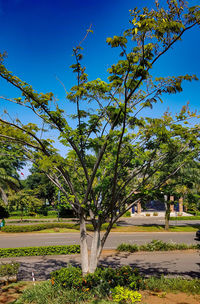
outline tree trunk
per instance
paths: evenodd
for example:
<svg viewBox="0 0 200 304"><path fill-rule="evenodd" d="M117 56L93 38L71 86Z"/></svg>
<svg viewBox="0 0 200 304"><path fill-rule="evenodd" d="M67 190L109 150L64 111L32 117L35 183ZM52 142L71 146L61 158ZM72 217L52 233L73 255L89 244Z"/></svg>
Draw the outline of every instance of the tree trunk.
<svg viewBox="0 0 200 304"><path fill-rule="evenodd" d="M165 209L166 207L165 214L165 230L168 231L169 230L169 226L170 212L170 203L169 202L165 202Z"/></svg>
<svg viewBox="0 0 200 304"><path fill-rule="evenodd" d="M89 268L88 255L87 235L86 228L85 220L83 216L84 215L80 215L80 242L81 258L81 262L82 272L83 276L88 273Z"/></svg>
<svg viewBox="0 0 200 304"><path fill-rule="evenodd" d="M89 271L90 273L94 273L94 272L97 267L98 262L101 252L102 249L100 235L100 230L98 227L94 232L93 237L91 249L90 260Z"/></svg>

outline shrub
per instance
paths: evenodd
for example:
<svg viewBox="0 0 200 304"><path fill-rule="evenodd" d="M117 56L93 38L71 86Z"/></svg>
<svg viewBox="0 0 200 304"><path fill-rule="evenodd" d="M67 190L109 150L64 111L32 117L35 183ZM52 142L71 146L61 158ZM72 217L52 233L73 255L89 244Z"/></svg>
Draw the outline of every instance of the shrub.
<svg viewBox="0 0 200 304"><path fill-rule="evenodd" d="M80 268L73 267L70 265L66 268L62 268L51 273L52 282L56 285L60 285L66 288L74 288L78 290L92 290L95 294L98 290L98 292L103 295L108 295L111 289L118 285L122 286L126 286L134 290L139 288L141 280L142 279L137 269L133 269L129 266L125 266L115 269L109 267L107 268L97 268L93 274L88 274L82 278L82 273Z"/></svg>
<svg viewBox="0 0 200 304"><path fill-rule="evenodd" d="M50 255L69 254L73 254L80 253L80 246L78 245L64 245L62 246L50 246L32 247L12 248L0 248L0 257L8 257L27 256L37 256Z"/></svg>
<svg viewBox="0 0 200 304"><path fill-rule="evenodd" d="M162 251L177 250L196 249L200 249L200 244L194 244L190 245L184 244L170 243L166 243L160 240L152 240L151 242L140 246L133 244L134 245L128 244L124 244L124 243L118 246L117 249L119 251L133 252L138 251Z"/></svg>
<svg viewBox="0 0 200 304"><path fill-rule="evenodd" d="M154 216L158 216L158 212L154 212L153 215Z"/></svg>
<svg viewBox="0 0 200 304"><path fill-rule="evenodd" d="M117 248L117 250L123 252L123 251L127 252L131 252L132 253L138 251L139 249L138 245L134 244L127 244L124 243L120 244Z"/></svg>
<svg viewBox="0 0 200 304"><path fill-rule="evenodd" d="M128 211L122 216L125 217L131 217L131 213L132 212Z"/></svg>
<svg viewBox="0 0 200 304"><path fill-rule="evenodd" d="M146 216L150 216L150 213L146 213Z"/></svg>
<svg viewBox="0 0 200 304"><path fill-rule="evenodd" d="M0 276L2 277L6 276L10 276L17 275L18 273L19 268L20 264L18 263L11 263L7 264L1 264L0 267Z"/></svg>
<svg viewBox="0 0 200 304"><path fill-rule="evenodd" d="M116 286L112 291L112 297L114 301L121 303L131 303L140 302L141 300L141 294L136 291L133 291L127 288L125 288L121 286Z"/></svg>

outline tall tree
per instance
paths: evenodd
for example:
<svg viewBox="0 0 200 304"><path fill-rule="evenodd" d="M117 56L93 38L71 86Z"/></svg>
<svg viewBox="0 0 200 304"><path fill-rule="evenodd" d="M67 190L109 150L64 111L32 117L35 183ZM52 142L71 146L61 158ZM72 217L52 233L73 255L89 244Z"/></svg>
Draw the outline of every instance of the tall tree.
<svg viewBox="0 0 200 304"><path fill-rule="evenodd" d="M15 145L13 145L1 143L0 148L0 196L5 206L9 205L8 204L8 193L14 191L16 191L20 186L18 170L23 166L24 162L23 157L21 151L21 149Z"/></svg>
<svg viewBox="0 0 200 304"><path fill-rule="evenodd" d="M14 99L2 98L29 109L51 129L55 129L59 140L65 147L72 150L67 158L62 157L55 148L53 142L47 139L43 139L38 136L39 127L31 123L24 125L21 120L11 121L0 118L0 138L4 141L18 142L23 146L24 152L29 159L43 170L51 181L60 189L67 198L79 218L82 268L83 273L94 272L103 247L112 226L120 216L145 195L145 188L150 178L163 166L178 154L185 153L186 149L190 148L191 152L198 143L198 129L194 126L190 127L180 124L188 116L195 116L185 108L174 118L169 114L164 115L162 119L140 118L139 113L145 108L151 109L161 98L164 93L172 94L182 91L182 82L186 80L190 81L197 77L188 75L153 79L151 72L153 67L159 60L177 41L181 39L184 33L199 24L200 12L200 7L186 8L184 1L167 0L167 9L160 7L157 0L154 9L145 8L141 11L134 9L130 11L130 24L121 36L115 36L106 40L111 47L120 49L120 60L108 70L110 75L107 82L97 79L93 81L88 81L85 69L81 64L82 56L80 43L73 51L75 63L71 66L77 77L77 82L67 94L67 100L74 104L77 113L72 117L77 123L77 127L72 127L71 121L66 119L65 112L54 99L53 93L39 94L28 84L12 74L6 69L1 56L0 76L21 91L22 95ZM94 229L91 249L90 262L88 257L87 234L85 222L88 213ZM107 219L109 223L106 231L101 238L100 232L101 226ZM179 169L175 168L161 183L162 183ZM180 137L183 142L182 146L175 144ZM177 154L170 155L172 148L177 149Z"/></svg>

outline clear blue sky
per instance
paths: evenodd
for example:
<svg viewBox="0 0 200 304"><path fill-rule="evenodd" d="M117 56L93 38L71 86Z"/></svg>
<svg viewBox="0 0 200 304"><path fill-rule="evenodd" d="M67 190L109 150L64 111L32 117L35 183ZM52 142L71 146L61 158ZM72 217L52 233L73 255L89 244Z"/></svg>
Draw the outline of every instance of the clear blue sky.
<svg viewBox="0 0 200 304"><path fill-rule="evenodd" d="M7 67L16 75L31 84L39 92L47 92L52 91L59 100L65 101L65 93L63 88L56 78L56 75L63 82L68 90L73 84L74 78L69 66L73 63L72 48L81 41L91 23L94 34L89 35L83 45L84 49L84 64L86 65L90 80L97 78L101 78L105 81L107 76L106 71L109 66L117 60L116 52L106 44L106 37L120 34L123 30L127 28L129 19L129 10L136 6L141 7L148 5L150 7L154 5L154 0L103 0L99 1L91 0L0 0L0 51L7 51L8 55L6 62ZM176 46L168 53L154 69L155 76L163 76L189 74L196 74L200 79L200 28L198 27L184 35L182 42L178 42ZM194 82L185 85L183 93L176 95L166 96L164 105L158 107L154 112L157 115L164 111L168 106L171 111L178 111L182 105L189 101L192 108L199 109L200 82ZM17 97L16 91L10 88L5 82L0 79L0 95L6 95L12 97ZM10 105L6 106L1 101L0 106L1 114L5 107L20 117L22 111ZM189 5L199 4L199 0L189 0ZM31 121L32 115L27 114L27 119ZM71 106L67 103L69 110Z"/></svg>
<svg viewBox="0 0 200 304"><path fill-rule="evenodd" d="M94 33L87 38L83 45L85 49L85 63L87 67L87 71L91 80L98 77L106 79L106 69L116 60L115 51L105 44L106 37L121 34L119 33L127 27L129 18L129 10L137 6L141 7L146 5L153 6L154 0L106 0L97 1L90 0L0 0L0 51L8 51L7 67L24 80L32 84L35 89L42 92L53 91L58 98L62 100L65 96L63 88L56 79L56 75L63 81L68 90L73 84L73 76L69 67L73 60L72 55L72 48L78 44L85 34L91 23ZM184 41L177 44L173 51L163 58L160 64L156 66L155 73L157 76L189 73L196 74L200 77L200 62L199 58L200 40L200 28L191 31L184 36ZM192 106L198 107L199 83L185 85L185 93L167 98L170 109L177 107L189 99ZM5 92L13 97L14 93L1 79L0 84L0 94ZM198 4L198 0L194 1L190 0L190 4ZM2 112L2 105L0 109Z"/></svg>

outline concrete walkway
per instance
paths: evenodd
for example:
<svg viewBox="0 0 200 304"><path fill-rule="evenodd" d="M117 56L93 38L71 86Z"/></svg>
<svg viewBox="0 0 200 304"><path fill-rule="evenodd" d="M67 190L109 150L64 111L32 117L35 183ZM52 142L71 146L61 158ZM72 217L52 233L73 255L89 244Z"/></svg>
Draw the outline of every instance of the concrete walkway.
<svg viewBox="0 0 200 304"><path fill-rule="evenodd" d="M150 275L157 276L163 275L176 276L183 276L187 278L200 278L200 259L199 252L190 250L185 251L163 252L154 252L124 253L117 253L114 251L108 250L103 252L100 262L101 265L113 267L117 267L121 265L128 265L139 268L140 272L146 276ZM34 272L36 280L45 280L49 278L52 271L62 267L66 267L68 263L75 265L80 265L80 254L74 255L47 256L39 257L29 257L7 258L0 258L0 263L7 263L16 261L20 263L19 276L18 275L19 280L25 280L29 281L32 280L32 271Z"/></svg>

